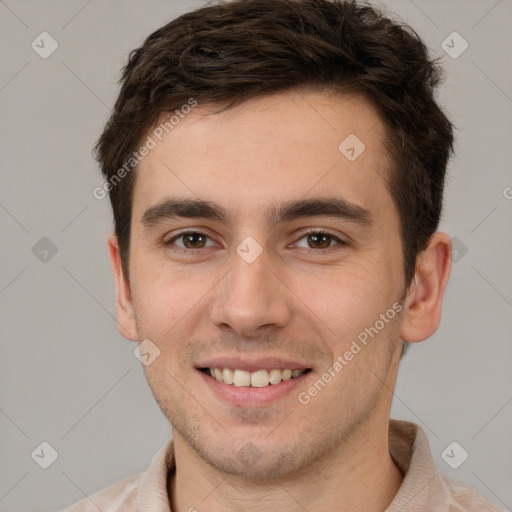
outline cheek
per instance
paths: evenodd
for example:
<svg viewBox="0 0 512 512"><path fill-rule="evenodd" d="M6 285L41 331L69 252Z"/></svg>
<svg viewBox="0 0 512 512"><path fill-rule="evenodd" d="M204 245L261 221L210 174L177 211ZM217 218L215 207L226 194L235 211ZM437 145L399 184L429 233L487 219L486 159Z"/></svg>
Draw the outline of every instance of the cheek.
<svg viewBox="0 0 512 512"><path fill-rule="evenodd" d="M350 268L337 269L328 276L319 274L306 277L296 284L300 298L301 310L297 313L303 317L299 321L315 327L317 343L322 343L325 351L333 361L353 348L354 343L360 346L355 362L343 371L344 375L367 373L369 367L377 369L379 362L385 360L385 354L389 351L392 322L390 317L395 317L395 311L391 310L392 315L387 316L384 323L381 319L397 300L393 285L388 282L393 278L389 275L378 275L361 266L351 265Z"/></svg>
<svg viewBox="0 0 512 512"><path fill-rule="evenodd" d="M188 269L177 271L164 265L157 265L138 273L134 282L141 283L132 290L137 317L141 327L147 337L161 338L165 336L172 336L174 330L178 334L204 305L208 299L208 293L217 281L211 277L212 273L198 273Z"/></svg>
<svg viewBox="0 0 512 512"><path fill-rule="evenodd" d="M294 290L300 299L298 303L302 305L305 311L309 310L317 318L317 322L322 322L333 331L342 334L348 334L352 328L356 328L374 317L375 313L379 311L381 304L385 299L382 295L384 287L377 276L364 268L356 265L344 265L344 268L335 268L328 272L324 269L296 279L290 288Z"/></svg>

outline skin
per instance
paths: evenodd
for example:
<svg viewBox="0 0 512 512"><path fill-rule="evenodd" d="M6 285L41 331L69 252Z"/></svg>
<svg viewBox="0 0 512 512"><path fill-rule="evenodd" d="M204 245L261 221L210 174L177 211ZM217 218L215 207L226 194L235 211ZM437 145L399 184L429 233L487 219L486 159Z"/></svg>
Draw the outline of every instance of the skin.
<svg viewBox="0 0 512 512"><path fill-rule="evenodd" d="M289 510L385 511L404 479L388 451L388 425L402 343L422 341L435 333L440 320L442 299L450 270L451 243L447 234L435 232L427 249L418 256L415 278L408 288L404 281L399 216L384 182L390 163L385 150L385 128L375 108L363 97L308 91L292 91L249 100L223 113L208 115L212 107L199 105L142 160L134 188L129 268L130 280L123 274L119 249L114 234L107 241L117 286L117 310L120 333L129 340L149 339L162 351L155 361L143 369L158 404L173 427L177 470L168 480L172 510L266 510L277 506ZM305 362L312 370L295 391L261 408L235 406L213 394L196 368L199 360L215 355L278 356ZM313 197L339 197L370 210L372 226L326 216L310 216L271 226L262 214L274 203ZM171 196L216 202L234 214L232 225L205 218L168 218L147 229L140 220L148 208ZM308 390L360 334L405 295L401 310L306 406L296 399L299 392ZM364 153L350 162L337 148L350 133L365 143ZM235 250L248 235L254 238L264 251L249 264ZM190 239L181 237L166 245L184 227L207 235L199 249L191 249ZM340 238L327 241L328 250L303 232L307 227ZM250 440L258 456L250 463L237 456Z"/></svg>

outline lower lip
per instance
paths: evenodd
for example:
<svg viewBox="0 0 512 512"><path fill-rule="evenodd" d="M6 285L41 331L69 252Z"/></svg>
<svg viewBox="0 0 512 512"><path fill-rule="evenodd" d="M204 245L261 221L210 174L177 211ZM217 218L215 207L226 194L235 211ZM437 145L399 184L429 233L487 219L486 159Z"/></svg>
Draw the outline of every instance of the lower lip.
<svg viewBox="0 0 512 512"><path fill-rule="evenodd" d="M261 388L250 387L246 386L240 387L220 382L198 369L198 372L205 383L218 397L225 401L237 406L261 406L266 405L283 397L291 393L296 387L301 385L303 382L312 372L310 371L296 378L276 384L272 384Z"/></svg>

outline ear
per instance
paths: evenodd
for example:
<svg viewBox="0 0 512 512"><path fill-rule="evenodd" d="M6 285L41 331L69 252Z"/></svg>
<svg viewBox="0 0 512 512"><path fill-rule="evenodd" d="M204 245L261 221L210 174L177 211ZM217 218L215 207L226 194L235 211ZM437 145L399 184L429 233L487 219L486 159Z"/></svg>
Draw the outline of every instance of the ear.
<svg viewBox="0 0 512 512"><path fill-rule="evenodd" d="M116 286L116 304L118 327L120 334L127 339L133 341L138 341L136 325L130 285L124 274L119 246L116 235L113 233L107 238L107 243L112 270L115 278Z"/></svg>
<svg viewBox="0 0 512 512"><path fill-rule="evenodd" d="M405 311L400 336L404 340L408 342L416 342L425 340L437 330L441 316L443 295L450 275L452 246L450 237L445 233L437 232L432 235L428 247L418 255L414 280L410 287L404 307Z"/></svg>

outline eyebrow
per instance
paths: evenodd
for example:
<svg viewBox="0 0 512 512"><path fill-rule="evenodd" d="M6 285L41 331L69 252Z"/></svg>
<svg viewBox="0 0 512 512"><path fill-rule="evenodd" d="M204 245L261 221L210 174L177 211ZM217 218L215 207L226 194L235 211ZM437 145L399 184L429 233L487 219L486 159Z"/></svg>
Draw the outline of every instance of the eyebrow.
<svg viewBox="0 0 512 512"><path fill-rule="evenodd" d="M340 198L334 197L330 198L315 198L294 200L271 206L264 215L269 225L275 225L297 219L318 216L324 216L338 218L368 227L373 225L371 212L363 207ZM169 198L148 208L141 217L141 222L145 228L150 228L168 219L185 218L196 218L217 220L225 224L234 224L235 215L216 203L199 199L189 199Z"/></svg>

